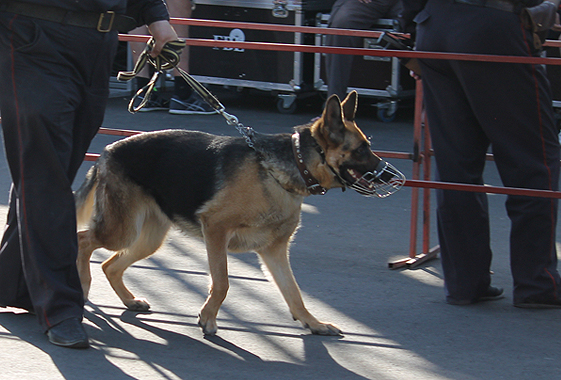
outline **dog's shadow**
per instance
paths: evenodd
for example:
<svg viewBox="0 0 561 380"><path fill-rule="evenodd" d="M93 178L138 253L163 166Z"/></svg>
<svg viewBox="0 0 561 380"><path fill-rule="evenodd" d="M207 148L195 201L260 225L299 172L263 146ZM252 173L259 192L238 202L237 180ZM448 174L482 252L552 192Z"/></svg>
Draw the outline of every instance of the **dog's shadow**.
<svg viewBox="0 0 561 380"><path fill-rule="evenodd" d="M252 340L281 338L300 339L303 345L303 362L295 363L283 361L262 360L259 352L241 347L217 335L198 339L190 337L186 334L200 328L194 323L179 322L175 319L153 319L151 314L150 321L142 318L143 313L127 311L120 314L106 313L95 305L85 310L85 327L93 347L88 350L75 350L62 348L52 345L40 332L38 327L30 330L29 326L37 326L35 316L27 314L0 313L0 324L7 330L0 338L11 339L15 337L31 346L18 351L25 352L36 358L35 366L45 365L43 372L46 377L53 372L48 368L54 364L58 373L67 380L95 378L120 379L157 378L206 379L223 378L227 375L236 378L252 378L285 379L290 378L365 379L338 364L328 352L325 343L339 338L300 334L293 334L265 331L260 326L255 329L242 329L245 335L243 344L253 347ZM151 321L173 325L173 331L156 326ZM37 348L48 355L50 359L43 359L32 352ZM25 360L19 355L10 360L25 366ZM144 377L137 377L137 373L145 373ZM296 356L296 353L287 352L288 356ZM234 333L240 329L230 328ZM270 356L270 351L262 354ZM143 329L140 333L134 329Z"/></svg>
<svg viewBox="0 0 561 380"><path fill-rule="evenodd" d="M331 357L324 344L326 340L340 339L337 337L323 337L306 334L297 335L291 334L270 333L256 330L252 330L255 334L279 336L301 339L303 343L305 361L301 364L264 360L256 353L252 352L224 339L218 335L212 336L205 336L203 340L197 340L177 332L164 329L145 322L140 318L144 313L126 311L121 314L120 319L124 323L133 325L155 335L160 342L166 342L164 345L147 341L139 341L131 347L122 348L134 352L141 360L165 368L181 378L194 378L203 377L207 378L222 377L227 373L240 378L311 378L340 379L362 379L364 378L342 367ZM185 324L189 327L199 327L194 324ZM171 357L165 353L170 351L174 352Z"/></svg>

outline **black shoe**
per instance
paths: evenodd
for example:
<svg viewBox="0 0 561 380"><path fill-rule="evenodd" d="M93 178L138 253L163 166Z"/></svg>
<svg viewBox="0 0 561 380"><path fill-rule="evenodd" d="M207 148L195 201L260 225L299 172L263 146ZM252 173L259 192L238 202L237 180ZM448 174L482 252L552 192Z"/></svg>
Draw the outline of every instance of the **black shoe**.
<svg viewBox="0 0 561 380"><path fill-rule="evenodd" d="M446 301L448 304L461 306L468 305L481 302L498 300L504 298L503 291L504 293L504 289L491 286L489 286L487 290L482 294L473 299L469 300L459 300L449 297L447 297Z"/></svg>
<svg viewBox="0 0 561 380"><path fill-rule="evenodd" d="M71 348L89 348L89 342L87 334L84 329L80 320L74 317L63 321L49 329L47 333L50 342L54 345Z"/></svg>
<svg viewBox="0 0 561 380"><path fill-rule="evenodd" d="M515 301L514 306L519 308L542 309L546 309L561 308L561 299L558 298L552 295L548 296L537 296L529 297L521 301Z"/></svg>
<svg viewBox="0 0 561 380"><path fill-rule="evenodd" d="M476 298L476 302L492 301L504 298L503 294L504 290L503 288L493 287L494 286L489 286L489 287L485 292L485 293Z"/></svg>

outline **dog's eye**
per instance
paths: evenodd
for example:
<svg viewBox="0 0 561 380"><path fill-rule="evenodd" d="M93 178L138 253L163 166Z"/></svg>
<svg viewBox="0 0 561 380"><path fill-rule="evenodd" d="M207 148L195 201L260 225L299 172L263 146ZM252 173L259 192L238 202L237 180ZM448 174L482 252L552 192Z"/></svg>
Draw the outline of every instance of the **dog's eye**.
<svg viewBox="0 0 561 380"><path fill-rule="evenodd" d="M355 159L359 160L363 160L367 159L370 155L370 149L367 144L363 144L353 151L353 155Z"/></svg>

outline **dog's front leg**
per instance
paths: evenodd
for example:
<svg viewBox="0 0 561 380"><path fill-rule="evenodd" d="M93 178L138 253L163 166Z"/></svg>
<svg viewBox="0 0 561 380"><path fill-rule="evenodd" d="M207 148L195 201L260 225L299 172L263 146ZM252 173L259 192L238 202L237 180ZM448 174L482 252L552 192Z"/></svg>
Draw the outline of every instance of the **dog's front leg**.
<svg viewBox="0 0 561 380"><path fill-rule="evenodd" d="M286 301L295 320L299 320L303 325L311 330L313 334L326 335L341 335L341 330L337 327L331 324L318 321L305 307L300 291L290 266L288 254L288 241L280 243L265 250L258 252L268 269Z"/></svg>
<svg viewBox="0 0 561 380"><path fill-rule="evenodd" d="M216 230L212 230L205 228L203 232L207 251L211 281L208 297L200 312L198 323L205 335L215 335L217 331L217 326L216 319L219 309L227 294L229 287L227 260L227 251L228 237L226 231Z"/></svg>

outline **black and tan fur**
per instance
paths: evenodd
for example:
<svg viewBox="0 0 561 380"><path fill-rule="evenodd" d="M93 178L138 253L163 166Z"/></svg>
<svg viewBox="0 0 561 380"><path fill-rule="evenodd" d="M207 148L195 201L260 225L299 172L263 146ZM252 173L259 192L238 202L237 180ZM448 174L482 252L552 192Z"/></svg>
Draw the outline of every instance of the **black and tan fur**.
<svg viewBox="0 0 561 380"><path fill-rule="evenodd" d="M332 324L320 322L306 309L289 263L289 243L299 224L302 201L309 193L296 165L291 143L291 134L254 135L255 149L250 148L242 137L217 136L195 131L169 130L146 133L121 140L107 147L76 194L79 223L85 223L87 229L79 231L79 254L77 262L85 297L89 291L91 280L89 261L94 250L101 247L117 252L101 265L111 285L126 306L133 310L148 310L149 303L136 297L123 284L123 273L133 263L154 253L161 245L169 228L174 225L186 233L201 236L206 244L211 280L210 293L200 312L199 323L205 334L215 334L217 330L216 316L229 288L227 264L227 252L255 251L268 269L286 301L293 316L316 334L337 335L341 331ZM355 177L374 169L381 160L370 151L368 140L354 122L357 96L354 91L342 102L335 96L329 98L321 118L312 123L294 128L300 133L302 155L305 165L325 189L344 187L340 178L352 182Z"/></svg>

